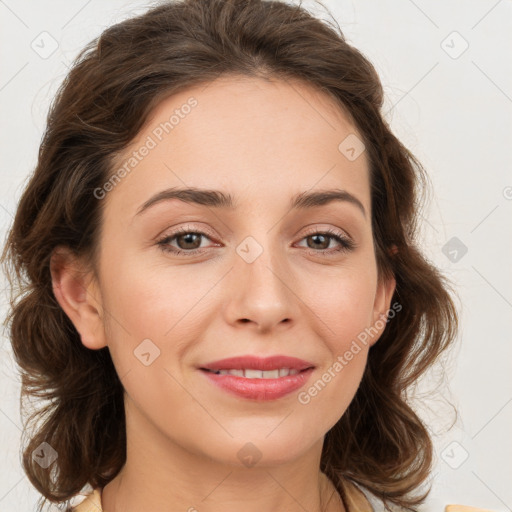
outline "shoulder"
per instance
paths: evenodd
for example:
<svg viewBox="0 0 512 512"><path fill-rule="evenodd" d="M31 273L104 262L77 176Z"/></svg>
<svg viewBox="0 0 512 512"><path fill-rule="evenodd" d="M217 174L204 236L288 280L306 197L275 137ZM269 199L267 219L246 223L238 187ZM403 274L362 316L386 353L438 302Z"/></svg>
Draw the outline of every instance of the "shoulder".
<svg viewBox="0 0 512 512"><path fill-rule="evenodd" d="M74 512L103 512L101 502L101 488L96 488L91 490L85 494L79 494L73 499L73 503L71 507L67 511Z"/></svg>
<svg viewBox="0 0 512 512"><path fill-rule="evenodd" d="M366 496L361 489L352 482L345 479L343 482L343 489L345 493L345 498L346 502L347 512L374 512L374 509Z"/></svg>
<svg viewBox="0 0 512 512"><path fill-rule="evenodd" d="M344 480L344 490L346 495L347 507L347 512L376 512L382 510L372 498L372 495L367 496L356 484L348 480ZM493 511L486 509L469 506L452 504L445 507L444 512L493 512Z"/></svg>
<svg viewBox="0 0 512 512"><path fill-rule="evenodd" d="M462 505L447 505L445 508L445 512L493 512L491 510Z"/></svg>

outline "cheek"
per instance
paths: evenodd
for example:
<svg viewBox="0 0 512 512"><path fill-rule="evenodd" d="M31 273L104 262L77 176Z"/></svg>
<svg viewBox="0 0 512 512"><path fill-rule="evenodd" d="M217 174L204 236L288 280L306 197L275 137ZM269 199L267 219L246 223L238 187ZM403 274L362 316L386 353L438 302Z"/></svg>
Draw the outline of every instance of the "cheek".
<svg viewBox="0 0 512 512"><path fill-rule="evenodd" d="M112 270L105 287L109 293L105 297L119 323L134 336L153 337L161 339L182 317L186 322L185 315L195 307L211 286L212 278L207 276L202 277L196 270L184 265L171 269L167 266L152 266L143 259L127 259L123 260L117 259L117 265Z"/></svg>
<svg viewBox="0 0 512 512"><path fill-rule="evenodd" d="M327 352L322 364L314 378L298 396L298 402L314 416L322 417L327 429L333 426L344 413L358 388L366 365L369 347L368 329L372 326L377 276L375 266L370 258L365 264L359 263L316 275L313 280L308 273L303 273L300 282L303 296L308 298L307 305L314 314L309 318L314 318L318 337L322 339ZM309 289L308 295L304 294Z"/></svg>
<svg viewBox="0 0 512 512"><path fill-rule="evenodd" d="M109 348L116 371L131 402L137 404L137 411L145 411L153 420L174 430L179 428L180 422L171 412L178 409L186 416L196 410L197 406L179 383L183 380L172 363L180 360L181 354L186 348L186 343L178 343L178 339L186 342L187 338L196 336L189 327L194 316L194 307L211 286L208 281L201 284L202 289L193 286L200 280L190 277L190 269L186 270L184 266L170 278L162 278L170 274L169 269L157 270L140 261L136 263L127 259L117 259L117 265L113 265L103 287L108 291L103 298L109 310L106 316L109 334Z"/></svg>
<svg viewBox="0 0 512 512"><path fill-rule="evenodd" d="M106 319L109 349L118 374L123 375L130 371L132 376L137 375L137 378L152 375L148 370L154 367L168 368L173 373L192 341L200 339L204 331L204 306L213 295L211 288L219 278L212 275L212 269L207 266L176 265L172 268L166 263L156 265L148 263L149 257L131 258L117 254L106 261L115 262L105 274L102 297L107 309ZM143 363L154 360L148 368Z"/></svg>
<svg viewBox="0 0 512 512"><path fill-rule="evenodd" d="M344 352L354 338L372 324L375 298L376 275L370 263L367 268L357 268L353 267L341 269L338 273L325 276L315 276L314 283L306 282L306 278L302 279L303 287L302 295L309 298L307 304L319 319L319 324L322 330L321 336L328 344L331 351L338 354ZM305 290L309 290L308 295Z"/></svg>
<svg viewBox="0 0 512 512"><path fill-rule="evenodd" d="M320 320L317 325L328 355L323 361L322 367L318 369L314 378L297 396L298 402L309 417L322 418L322 427L326 431L333 427L349 406L360 384L367 362L370 338L367 333L373 319L374 285L372 277L356 278L352 276L339 277L336 283L325 284L323 288L324 293L315 293L312 310Z"/></svg>

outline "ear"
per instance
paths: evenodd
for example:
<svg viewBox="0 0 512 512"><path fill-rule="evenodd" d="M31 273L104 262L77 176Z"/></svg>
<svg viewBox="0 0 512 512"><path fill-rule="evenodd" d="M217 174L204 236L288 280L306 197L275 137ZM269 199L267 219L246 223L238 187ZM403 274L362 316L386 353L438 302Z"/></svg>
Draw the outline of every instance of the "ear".
<svg viewBox="0 0 512 512"><path fill-rule="evenodd" d="M394 277L385 278L379 279L376 292L373 313L373 321L372 328L374 333L370 342L370 346L376 343L382 334L387 324L388 314L390 312L391 302L396 286L396 281ZM393 309L391 318L396 314ZM399 312L402 306L398 310Z"/></svg>
<svg viewBox="0 0 512 512"><path fill-rule="evenodd" d="M103 320L103 313L99 286L92 271L86 269L67 247L57 247L51 257L50 264L53 292L59 304L74 325L80 335L83 345L90 349L100 349L107 345Z"/></svg>

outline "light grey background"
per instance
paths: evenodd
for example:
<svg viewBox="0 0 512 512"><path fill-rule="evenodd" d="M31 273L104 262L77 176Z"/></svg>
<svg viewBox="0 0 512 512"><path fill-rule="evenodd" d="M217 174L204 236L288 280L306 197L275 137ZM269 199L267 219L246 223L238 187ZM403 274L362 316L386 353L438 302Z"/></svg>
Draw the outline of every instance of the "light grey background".
<svg viewBox="0 0 512 512"><path fill-rule="evenodd" d="M512 356L512 238L511 227L512 201L512 58L512 2L508 0L456 1L396 0L384 2L376 0L324 0L324 4L334 15L348 40L374 62L386 92L386 116L395 132L429 170L434 192L425 214L422 235L425 252L457 286L461 307L461 330L456 348L444 365L446 376L443 382L439 368L418 386L416 406L434 435L436 454L432 493L421 511L443 511L446 504L458 503L502 511L512 511L512 382L511 376ZM78 51L107 26L144 11L149 3L121 0L65 0L54 1L0 0L0 49L1 59L0 90L1 126L0 221L2 241L10 222L22 189L35 164L49 103ZM0 444L3 459L0 471L0 510L14 512L34 510L38 495L25 476L20 465L21 419L19 409L19 378L15 371L10 345L4 334L0 339ZM327 17L321 6L311 1L302 3L319 16ZM459 409L459 418L450 430L454 418L450 403ZM6 291L2 292L2 319L6 310Z"/></svg>

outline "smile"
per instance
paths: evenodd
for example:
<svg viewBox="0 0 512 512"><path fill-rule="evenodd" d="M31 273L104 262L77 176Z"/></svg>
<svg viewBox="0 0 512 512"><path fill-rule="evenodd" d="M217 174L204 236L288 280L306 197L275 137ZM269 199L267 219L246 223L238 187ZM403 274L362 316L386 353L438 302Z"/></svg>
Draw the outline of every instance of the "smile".
<svg viewBox="0 0 512 512"><path fill-rule="evenodd" d="M212 370L201 369L201 373L208 379L208 381L224 392L244 399L263 402L266 401L276 400L291 394L304 386L314 370L312 367L302 370L291 369L285 368L267 371L248 369ZM280 372L283 376L278 376Z"/></svg>
<svg viewBox="0 0 512 512"><path fill-rule="evenodd" d="M280 368L282 369L268 370L264 371L255 369L223 369L217 370L212 372L218 375L234 375L238 377L242 377L250 379L274 379L282 377L286 377L290 375L295 375L299 373L299 370L295 369L285 368Z"/></svg>

